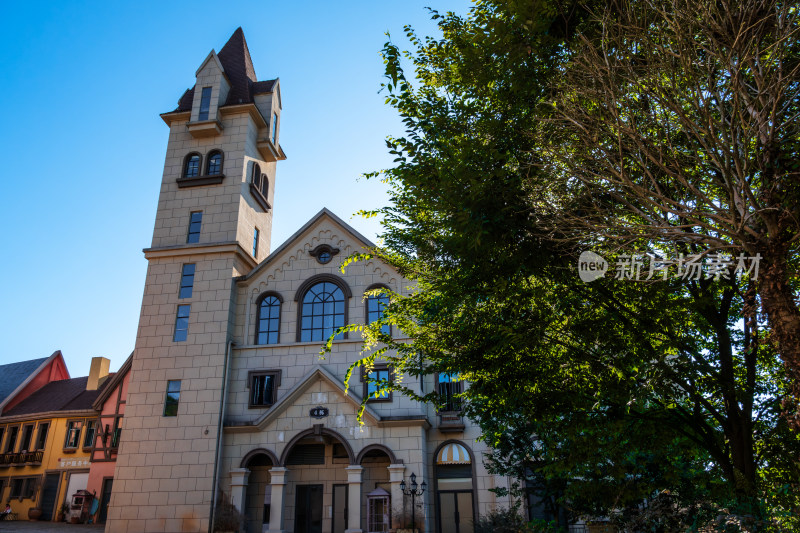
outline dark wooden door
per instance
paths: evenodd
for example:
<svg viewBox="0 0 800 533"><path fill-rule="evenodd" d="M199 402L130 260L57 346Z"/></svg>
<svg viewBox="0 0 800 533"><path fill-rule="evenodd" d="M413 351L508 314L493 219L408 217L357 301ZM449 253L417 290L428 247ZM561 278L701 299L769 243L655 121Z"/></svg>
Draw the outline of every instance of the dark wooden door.
<svg viewBox="0 0 800 533"><path fill-rule="evenodd" d="M348 490L349 486L346 484L333 484L333 499L332 503L333 511L331 533L344 533L348 528Z"/></svg>
<svg viewBox="0 0 800 533"><path fill-rule="evenodd" d="M438 490L439 524L439 533L473 533L473 495L471 490Z"/></svg>
<svg viewBox="0 0 800 533"><path fill-rule="evenodd" d="M295 533L322 533L323 495L323 485L296 485L296 491L295 514Z"/></svg>
<svg viewBox="0 0 800 533"><path fill-rule="evenodd" d="M101 499L99 508L98 523L105 523L107 518L107 512L112 492L113 478L108 478L103 481Z"/></svg>
<svg viewBox="0 0 800 533"><path fill-rule="evenodd" d="M54 515L56 499L57 498L60 476L60 474L46 474L41 497L41 507L42 511L41 520L52 520Z"/></svg>

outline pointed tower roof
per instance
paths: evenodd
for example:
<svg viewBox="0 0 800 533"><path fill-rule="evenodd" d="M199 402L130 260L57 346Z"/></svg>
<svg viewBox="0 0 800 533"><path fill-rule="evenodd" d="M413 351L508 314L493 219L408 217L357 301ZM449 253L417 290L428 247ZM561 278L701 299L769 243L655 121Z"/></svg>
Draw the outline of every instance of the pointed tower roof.
<svg viewBox="0 0 800 533"><path fill-rule="evenodd" d="M247 103L252 103L254 94L271 92L277 80L258 81L243 30L239 26L220 51L216 54L231 85L226 101L223 105L235 105ZM183 94L175 111L186 111L191 110L194 94L194 86Z"/></svg>

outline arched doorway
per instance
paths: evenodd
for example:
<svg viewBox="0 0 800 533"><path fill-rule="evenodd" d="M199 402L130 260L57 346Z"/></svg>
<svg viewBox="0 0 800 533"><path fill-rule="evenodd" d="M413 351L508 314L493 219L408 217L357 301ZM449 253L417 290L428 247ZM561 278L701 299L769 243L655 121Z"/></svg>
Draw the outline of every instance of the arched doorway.
<svg viewBox="0 0 800 533"><path fill-rule="evenodd" d="M391 512L393 503L390 498L391 488L390 476L388 468L395 460L393 453L387 448L381 445L376 444L365 447L358 455L357 460L362 469L361 504L362 529L366 532L381 532L388 531L392 524ZM384 491L386 495L386 505L381 511L381 519L376 522L374 517L376 510L370 507L370 500L372 500L372 507L375 507L375 502L380 500L368 497L379 493L375 491ZM371 515L373 519L371 524L370 520Z"/></svg>
<svg viewBox="0 0 800 533"><path fill-rule="evenodd" d="M350 446L344 438L332 430L316 427L299 434L288 444L281 457L282 465L288 469L284 507L285 530L297 533L343 533L348 527L348 473L347 468L355 463L355 457Z"/></svg>
<svg viewBox="0 0 800 533"><path fill-rule="evenodd" d="M472 454L464 444L457 441L447 441L440 446L435 455L434 467L436 487L436 503L438 511L437 529L439 533L473 533L474 527L475 509L473 463Z"/></svg>
<svg viewBox="0 0 800 533"><path fill-rule="evenodd" d="M266 450L254 450L243 459L241 466L249 470L244 508L246 533L260 533L269 525L271 506L271 499L270 470L275 464L274 456Z"/></svg>

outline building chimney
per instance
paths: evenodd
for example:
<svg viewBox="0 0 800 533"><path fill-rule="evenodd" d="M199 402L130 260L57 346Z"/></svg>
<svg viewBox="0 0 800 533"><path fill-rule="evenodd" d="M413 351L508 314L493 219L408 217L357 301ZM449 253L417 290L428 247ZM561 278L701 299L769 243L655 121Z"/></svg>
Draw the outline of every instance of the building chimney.
<svg viewBox="0 0 800 533"><path fill-rule="evenodd" d="M91 362L90 371L87 382L86 390L97 390L101 382L109 373L110 360L104 357L93 357Z"/></svg>

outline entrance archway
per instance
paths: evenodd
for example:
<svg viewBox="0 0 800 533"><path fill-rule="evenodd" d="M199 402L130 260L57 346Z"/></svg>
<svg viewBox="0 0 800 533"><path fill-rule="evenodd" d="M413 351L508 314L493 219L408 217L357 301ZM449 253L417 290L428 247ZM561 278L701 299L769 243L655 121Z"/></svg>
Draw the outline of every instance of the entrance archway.
<svg viewBox="0 0 800 533"><path fill-rule="evenodd" d="M438 510L438 518L437 531L441 533L473 533L473 521L476 516L476 504L474 496L474 462L471 451L462 443L458 441L447 441L438 448L435 454L434 468L436 487L436 503Z"/></svg>
<svg viewBox="0 0 800 533"><path fill-rule="evenodd" d="M242 461L241 467L249 470L243 513L245 520L245 530L249 533L261 533L265 525L269 525L271 506L271 487L270 470L275 465L275 456L267 450L260 449L251 451Z"/></svg>

